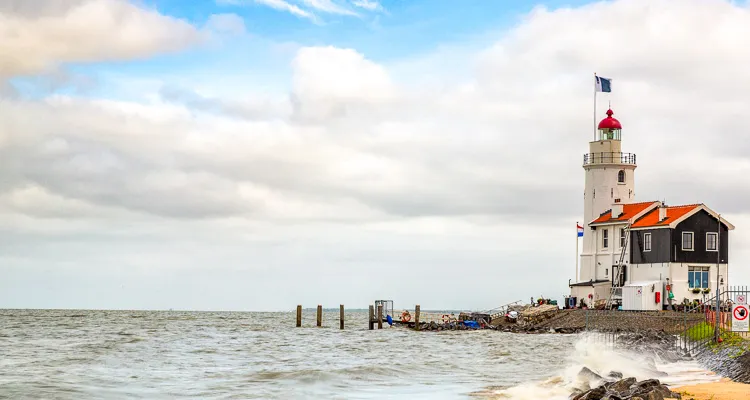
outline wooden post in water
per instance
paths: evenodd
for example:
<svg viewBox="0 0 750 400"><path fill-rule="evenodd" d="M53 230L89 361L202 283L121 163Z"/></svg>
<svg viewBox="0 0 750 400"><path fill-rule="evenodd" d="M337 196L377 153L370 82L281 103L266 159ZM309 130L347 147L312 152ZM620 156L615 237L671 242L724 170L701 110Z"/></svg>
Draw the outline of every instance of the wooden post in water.
<svg viewBox="0 0 750 400"><path fill-rule="evenodd" d="M298 305L297 307L296 318L296 327L301 327L302 319L302 305Z"/></svg>
<svg viewBox="0 0 750 400"><path fill-rule="evenodd" d="M420 305L416 305L415 310L415 328L418 332L420 329Z"/></svg>
<svg viewBox="0 0 750 400"><path fill-rule="evenodd" d="M380 305L378 305L378 329L382 329L383 323L383 315L382 304Z"/></svg>
<svg viewBox="0 0 750 400"><path fill-rule="evenodd" d="M317 310L317 327L321 327L322 325L322 305L318 305Z"/></svg>
<svg viewBox="0 0 750 400"><path fill-rule="evenodd" d="M342 303L340 306L340 329L344 330L344 317L345 315L344 310L344 306Z"/></svg>
<svg viewBox="0 0 750 400"><path fill-rule="evenodd" d="M368 322L369 330L373 330L374 328L374 307L375 306L371 305L369 307L369 315Z"/></svg>

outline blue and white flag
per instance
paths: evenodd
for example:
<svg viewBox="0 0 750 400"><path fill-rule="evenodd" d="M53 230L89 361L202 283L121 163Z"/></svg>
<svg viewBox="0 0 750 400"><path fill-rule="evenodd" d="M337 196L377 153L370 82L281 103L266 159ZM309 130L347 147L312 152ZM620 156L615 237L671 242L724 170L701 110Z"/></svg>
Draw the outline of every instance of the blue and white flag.
<svg viewBox="0 0 750 400"><path fill-rule="evenodd" d="M583 237L584 235L584 228L578 224L577 225L577 236L579 237Z"/></svg>
<svg viewBox="0 0 750 400"><path fill-rule="evenodd" d="M599 92L611 92L611 79L609 78L605 78L597 76L595 76L596 82L595 81L596 87L596 91Z"/></svg>

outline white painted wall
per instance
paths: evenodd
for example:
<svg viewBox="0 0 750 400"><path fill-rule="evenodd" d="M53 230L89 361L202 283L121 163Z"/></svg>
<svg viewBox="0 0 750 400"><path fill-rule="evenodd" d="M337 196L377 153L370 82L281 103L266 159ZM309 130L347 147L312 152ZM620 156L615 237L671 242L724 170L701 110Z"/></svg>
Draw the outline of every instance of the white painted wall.
<svg viewBox="0 0 750 400"><path fill-rule="evenodd" d="M588 253L582 251L578 282L593 280L612 279L612 265L618 264L620 257L621 251L619 235L619 230L626 227L625 223L604 226L600 226L594 231L589 230L589 236L596 250ZM605 229L609 231L609 244L607 248L603 248L603 232ZM626 245L624 262L629 264L629 246Z"/></svg>
<svg viewBox="0 0 750 400"><path fill-rule="evenodd" d="M619 199L623 203L635 203L634 176L635 165L615 163L598 163L585 165L584 219L582 223L584 230L578 280L579 282L602 279L611 279L611 266L619 261L619 239L617 231L610 228L610 245L608 249L601 248L601 227L594 231L589 228L588 223L599 217L602 213L610 209L615 199ZM621 152L621 140L605 140L589 142L589 153L614 152ZM618 183L617 177L619 170L625 170L625 183Z"/></svg>
<svg viewBox="0 0 750 400"><path fill-rule="evenodd" d="M611 286L609 283L602 283L604 284L599 284L593 287L591 286L581 286L571 287L571 296L577 297L578 299L576 306L580 303L581 298L585 299L587 305L590 307L598 300L607 299L609 295ZM592 297L588 298L590 294Z"/></svg>
<svg viewBox="0 0 750 400"><path fill-rule="evenodd" d="M645 281L661 281L666 282L666 278L670 278L670 263L650 263L648 264L633 264L628 267L628 280L632 282ZM687 279L687 273L684 278Z"/></svg>
<svg viewBox="0 0 750 400"><path fill-rule="evenodd" d="M692 293L692 289L689 288L688 281L688 272L690 266L701 267L709 267L709 288L711 289L707 297L715 296L716 280L716 264L686 263L670 263L670 281L672 284L672 290L675 296L673 304L679 304L686 298L691 301L697 299L702 301L705 298L703 293L696 294ZM724 285L721 285L721 290L726 290L727 284L727 264L719 264L719 273L724 279Z"/></svg>

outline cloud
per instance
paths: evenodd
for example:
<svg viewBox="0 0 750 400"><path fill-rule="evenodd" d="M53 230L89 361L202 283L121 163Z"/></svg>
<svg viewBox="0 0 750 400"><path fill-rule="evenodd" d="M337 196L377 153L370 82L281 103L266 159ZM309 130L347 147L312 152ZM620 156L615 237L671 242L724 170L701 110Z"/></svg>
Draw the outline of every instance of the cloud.
<svg viewBox="0 0 750 400"><path fill-rule="evenodd" d="M382 6L381 5L378 1L368 0L355 0L351 2L354 6L365 9L369 11L373 11L382 10Z"/></svg>
<svg viewBox="0 0 750 400"><path fill-rule="evenodd" d="M357 16L357 13L349 9L343 7L335 3L331 0L301 0L305 5L313 9L323 12L333 14L347 15L352 16Z"/></svg>
<svg viewBox="0 0 750 400"><path fill-rule="evenodd" d="M200 32L186 22L160 14L156 11L138 7L126 1L108 0L83 0L67 2L51 1L35 1L32 8L30 2L15 0L3 3L0 9L0 42L0 77L6 77L42 73L52 70L61 64L100 61L113 61L144 58L157 54L182 50L202 40Z"/></svg>
<svg viewBox="0 0 750 400"><path fill-rule="evenodd" d="M318 19L314 14L303 9L296 5L283 0L216 0L217 5L232 6L240 6L248 4L251 2L262 5L281 11L288 12L298 17L309 19L314 21Z"/></svg>
<svg viewBox="0 0 750 400"><path fill-rule="evenodd" d="M492 32L494 44L474 54L461 54L463 72L457 73L455 46L397 64L378 62L355 48L320 46L300 48L292 59L287 91L267 95L241 78L221 76L223 86L237 86L235 97L171 83L168 75L138 102L57 95L36 102L9 97L0 109L0 218L8 223L0 227L0 265L43 278L40 258L72 277L81 265L107 265L95 271L106 284L121 274L128 279L175 276L180 288L194 288L198 278L210 294L230 292L233 300L258 310L324 301L363 304L381 296L397 297L400 304L429 303L433 307L487 307L529 296L525 289L561 297L573 272L572 225L582 214L583 171L580 164L593 132L592 107L593 71L614 79L614 92L599 99L598 120L609 102L623 125L623 151L638 153L637 200L666 199L669 204L704 202L733 222L733 265L748 262L750 210L745 182L750 169L744 121L750 77L742 67L750 62L750 52L739 51L750 34L750 13L746 7L716 0L706 1L622 0L555 10L537 8L507 32ZM509 285L505 292L477 289L474 279L458 280L456 292L473 294L451 299L433 291L457 272ZM170 299L194 308L237 308L222 296L189 297L186 290L170 292ZM111 304L127 306L127 297L154 308L169 302L144 289L132 288ZM236 282L259 282L266 286L291 287L290 292L247 293ZM75 57L51 51L46 65L59 65ZM380 275L401 277L394 285L371 287ZM82 299L81 295L60 286L56 298ZM732 279L749 281L750 275L738 269ZM303 288L310 281L319 282L317 291ZM6 294L0 305L18 304ZM411 282L421 282L426 289L414 291Z"/></svg>
<svg viewBox="0 0 750 400"><path fill-rule="evenodd" d="M310 19L314 22L319 23L320 21L315 12L330 14L349 16L359 16L358 13L345 6L339 4L331 0L299 0L298 2L304 5L308 9L304 9L297 5L285 0L252 0L256 4L264 5L280 11L288 12L299 17ZM251 0L215 0L218 5L231 6L240 6L250 4ZM372 5L366 1L364 7L369 10ZM358 7L362 6L354 4Z"/></svg>
<svg viewBox="0 0 750 400"><path fill-rule="evenodd" d="M246 27L243 19L235 14L212 14L205 25L211 30L222 33L227 33L235 35L241 35L246 33Z"/></svg>

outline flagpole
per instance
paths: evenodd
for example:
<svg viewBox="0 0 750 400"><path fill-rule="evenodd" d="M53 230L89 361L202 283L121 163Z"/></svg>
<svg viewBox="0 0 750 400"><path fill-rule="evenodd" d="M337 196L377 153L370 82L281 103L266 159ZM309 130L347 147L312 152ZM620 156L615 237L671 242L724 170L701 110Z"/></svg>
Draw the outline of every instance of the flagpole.
<svg viewBox="0 0 750 400"><path fill-rule="evenodd" d="M578 221L576 221L576 275L575 277L577 283L578 281Z"/></svg>
<svg viewBox="0 0 750 400"><path fill-rule="evenodd" d="M594 135L594 141L596 141L596 133L597 129L595 128L597 127L596 122L597 117L596 110L597 102L596 104L597 90L597 81L596 77L597 77L596 73L594 73L595 78L594 83L594 96L593 115Z"/></svg>

